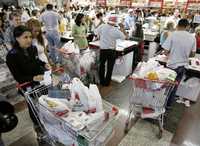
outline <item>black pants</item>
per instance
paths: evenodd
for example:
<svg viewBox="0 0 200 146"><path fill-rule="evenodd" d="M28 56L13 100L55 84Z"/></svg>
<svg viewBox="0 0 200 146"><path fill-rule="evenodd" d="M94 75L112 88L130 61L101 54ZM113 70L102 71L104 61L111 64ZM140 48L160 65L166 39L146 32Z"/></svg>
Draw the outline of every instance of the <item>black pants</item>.
<svg viewBox="0 0 200 146"><path fill-rule="evenodd" d="M116 56L116 52L115 50L107 49L105 50L100 50L100 67L99 71L100 83L102 85L108 86L110 83L113 69L115 62ZM105 75L105 65L107 62L107 71Z"/></svg>

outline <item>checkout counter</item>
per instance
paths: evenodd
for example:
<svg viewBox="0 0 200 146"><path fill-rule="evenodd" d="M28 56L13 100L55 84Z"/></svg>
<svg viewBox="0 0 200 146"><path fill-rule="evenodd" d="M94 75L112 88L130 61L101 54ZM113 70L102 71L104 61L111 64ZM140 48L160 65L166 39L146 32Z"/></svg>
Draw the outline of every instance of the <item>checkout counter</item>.
<svg viewBox="0 0 200 146"><path fill-rule="evenodd" d="M125 80L127 76L129 76L132 72L136 62L136 58L134 52L135 48L136 50L138 46L138 42L127 40L117 40L116 45L117 54L117 58L115 63L113 71L112 80L116 81L120 83ZM89 42L89 48L94 50L99 53L100 45L99 41Z"/></svg>

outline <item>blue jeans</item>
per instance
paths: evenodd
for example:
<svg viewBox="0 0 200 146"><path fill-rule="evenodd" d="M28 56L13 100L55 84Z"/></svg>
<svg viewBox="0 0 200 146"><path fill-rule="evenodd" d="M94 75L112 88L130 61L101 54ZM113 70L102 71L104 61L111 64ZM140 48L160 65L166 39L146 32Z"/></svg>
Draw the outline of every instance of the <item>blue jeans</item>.
<svg viewBox="0 0 200 146"><path fill-rule="evenodd" d="M60 45L60 37L59 32L55 30L50 30L52 31L46 31L46 38L48 41L49 51L49 55L50 59L54 62L52 63L58 64L56 63L60 63L62 62L62 58L61 54L55 49L59 49Z"/></svg>
<svg viewBox="0 0 200 146"><path fill-rule="evenodd" d="M178 82L178 85L177 84L171 92L168 99L167 103L167 107L170 107L173 102L175 98L176 93L178 86L181 81L183 77L183 76L185 73L185 67L183 66L181 66L175 69L172 69L177 73L176 82Z"/></svg>

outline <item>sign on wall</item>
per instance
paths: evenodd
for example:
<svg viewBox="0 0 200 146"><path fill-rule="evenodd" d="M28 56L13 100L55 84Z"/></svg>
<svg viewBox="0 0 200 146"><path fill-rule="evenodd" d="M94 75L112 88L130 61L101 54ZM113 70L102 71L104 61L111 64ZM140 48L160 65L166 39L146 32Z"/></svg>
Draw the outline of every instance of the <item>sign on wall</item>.
<svg viewBox="0 0 200 146"><path fill-rule="evenodd" d="M97 5L100 6L106 6L106 0L97 0Z"/></svg>

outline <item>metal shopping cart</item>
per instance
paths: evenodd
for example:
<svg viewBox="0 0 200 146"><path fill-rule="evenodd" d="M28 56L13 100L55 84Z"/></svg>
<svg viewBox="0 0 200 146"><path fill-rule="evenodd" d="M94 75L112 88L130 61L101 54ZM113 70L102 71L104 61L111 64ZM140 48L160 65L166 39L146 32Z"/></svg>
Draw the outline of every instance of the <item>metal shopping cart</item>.
<svg viewBox="0 0 200 146"><path fill-rule="evenodd" d="M136 118L141 118L143 119L148 118L156 120L158 120L159 126L159 131L158 138L162 138L164 119L165 109L168 98L172 90L176 84L175 82L166 81L152 80L147 79L130 77L129 79L132 81L133 87L132 93L130 97L129 98L129 114L126 122L125 131L126 133L128 130L129 124L132 117L132 113Z"/></svg>
<svg viewBox="0 0 200 146"><path fill-rule="evenodd" d="M70 146L103 146L105 141L109 139L104 137L105 133L107 133L107 137L112 136L113 132L112 126L117 117L118 109L109 103L104 101L103 106L105 114L108 118L104 121L100 123L96 123L93 127L87 128L89 127L84 127L84 128L80 130L75 128L69 123L67 121L63 120L62 116L66 116L66 115L62 113L61 115L56 114L41 104L40 104L38 99L43 95L47 95L49 90L52 86L48 86L40 85L32 89L28 87L26 92L23 92L27 103L31 108L38 123L43 133L42 140L48 143L49 145L54 146L58 146L62 145L62 141L60 141L59 137L55 134L58 130L62 132L61 135L62 135L66 138L69 138L70 141L73 141L73 144L70 144ZM53 134L52 131L50 134L49 127L50 129L54 128ZM26 86L27 86L27 83L24 84L19 87ZM49 122L50 120L50 123L54 123L54 125L49 125ZM64 145L67 146L69 145Z"/></svg>
<svg viewBox="0 0 200 146"><path fill-rule="evenodd" d="M89 83L98 83L98 79L97 75L98 73L97 68L98 70L97 63L97 57L94 51L93 51L89 49L85 49L87 50L83 50L79 53L70 53L63 51L61 51L61 53L63 56L63 65L65 69L66 72L72 77L79 77L84 84L89 85ZM91 60L91 64L90 62Z"/></svg>

